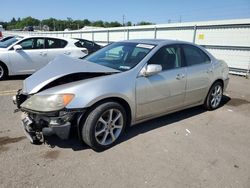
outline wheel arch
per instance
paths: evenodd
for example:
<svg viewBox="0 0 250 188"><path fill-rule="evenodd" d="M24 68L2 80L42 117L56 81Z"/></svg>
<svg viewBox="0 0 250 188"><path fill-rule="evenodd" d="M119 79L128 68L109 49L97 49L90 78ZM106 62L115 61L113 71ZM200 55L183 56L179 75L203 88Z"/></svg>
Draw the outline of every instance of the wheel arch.
<svg viewBox="0 0 250 188"><path fill-rule="evenodd" d="M116 102L123 106L127 114L127 120L126 127L130 126L132 121L132 110L128 102L124 99L120 97L106 97L108 98L103 98L97 101L90 106L86 108L86 111L77 117L76 122L77 120L77 125L78 137L81 141L81 129L82 129L81 125L85 122L88 115L94 108L106 102Z"/></svg>
<svg viewBox="0 0 250 188"><path fill-rule="evenodd" d="M223 91L224 89L224 83L223 79L219 78L215 80L210 87L209 90L209 92L211 88L215 83L220 82L222 85Z"/></svg>
<svg viewBox="0 0 250 188"><path fill-rule="evenodd" d="M212 83L207 92L206 96L203 101L203 107L207 109L208 109L206 106L207 100L209 96L209 94L211 90L216 83L218 83L222 84L223 92L224 90L224 83L223 79L219 78L217 79Z"/></svg>
<svg viewBox="0 0 250 188"><path fill-rule="evenodd" d="M5 68L7 72L7 77L9 74L9 68L4 62L0 60L0 65L1 65Z"/></svg>
<svg viewBox="0 0 250 188"><path fill-rule="evenodd" d="M116 102L123 106L127 114L126 113L127 117L127 124L126 126L130 125L132 118L132 110L128 102L124 99L120 97L106 97L108 98L104 98L96 102L89 107L88 106L87 111L89 111L96 107L97 106L106 102Z"/></svg>
<svg viewBox="0 0 250 188"><path fill-rule="evenodd" d="M222 84L223 91L224 89L224 83L223 79L219 78L214 81L212 83L208 89L206 95L205 100L204 98L204 102L206 100L209 93L214 84L218 82Z"/></svg>

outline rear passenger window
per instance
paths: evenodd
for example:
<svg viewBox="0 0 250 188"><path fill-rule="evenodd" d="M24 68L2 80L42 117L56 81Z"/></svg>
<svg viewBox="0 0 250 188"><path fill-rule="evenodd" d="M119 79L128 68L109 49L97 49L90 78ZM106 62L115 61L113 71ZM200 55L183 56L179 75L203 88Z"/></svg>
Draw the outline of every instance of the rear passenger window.
<svg viewBox="0 0 250 188"><path fill-rule="evenodd" d="M52 48L63 48L67 45L67 41L58 39L46 39L47 41L47 48L51 49Z"/></svg>
<svg viewBox="0 0 250 188"><path fill-rule="evenodd" d="M209 63L210 61L210 59L203 51L196 47L189 45L183 45L183 49L187 65L190 66L200 64Z"/></svg>

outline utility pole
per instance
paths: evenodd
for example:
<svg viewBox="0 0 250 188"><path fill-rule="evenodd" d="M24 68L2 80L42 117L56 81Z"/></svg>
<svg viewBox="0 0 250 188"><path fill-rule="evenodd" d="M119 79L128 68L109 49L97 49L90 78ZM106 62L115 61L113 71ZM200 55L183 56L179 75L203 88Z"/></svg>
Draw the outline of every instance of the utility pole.
<svg viewBox="0 0 250 188"><path fill-rule="evenodd" d="M55 20L53 20L54 26L54 31L56 31Z"/></svg>
<svg viewBox="0 0 250 188"><path fill-rule="evenodd" d="M122 18L123 22L123 26L125 26L125 15L123 15Z"/></svg>
<svg viewBox="0 0 250 188"><path fill-rule="evenodd" d="M180 22L181 24L182 20L182 16L180 15L179 23Z"/></svg>
<svg viewBox="0 0 250 188"><path fill-rule="evenodd" d="M125 28L125 15L123 14L122 18L123 22L124 32L124 41L125 39L125 31L126 33Z"/></svg>

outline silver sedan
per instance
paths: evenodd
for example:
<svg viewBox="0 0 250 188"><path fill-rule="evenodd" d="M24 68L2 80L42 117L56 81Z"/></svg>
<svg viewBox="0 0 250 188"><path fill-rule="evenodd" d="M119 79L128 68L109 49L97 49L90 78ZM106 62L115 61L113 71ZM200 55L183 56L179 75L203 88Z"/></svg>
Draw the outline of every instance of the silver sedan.
<svg viewBox="0 0 250 188"><path fill-rule="evenodd" d="M38 143L46 140L46 137L54 134L63 139L67 139L71 128L76 126L79 138L95 150L104 150L116 144L124 131L124 128L153 118L195 106L202 105L209 110L213 110L219 107L224 91L228 84L228 67L225 62L215 59L211 54L201 47L187 42L166 40L130 40L121 42L113 43L95 53L90 55L83 60L72 59L65 56L59 56L46 66L25 80L22 88L13 99L19 110L23 112L22 125L26 135L32 143Z"/></svg>

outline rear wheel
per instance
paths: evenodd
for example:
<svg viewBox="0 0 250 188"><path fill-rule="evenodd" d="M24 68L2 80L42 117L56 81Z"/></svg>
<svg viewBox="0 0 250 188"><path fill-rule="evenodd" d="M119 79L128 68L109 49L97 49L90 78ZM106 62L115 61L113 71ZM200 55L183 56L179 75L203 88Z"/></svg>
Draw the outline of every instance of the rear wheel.
<svg viewBox="0 0 250 188"><path fill-rule="evenodd" d="M206 99L204 103L204 107L209 110L213 110L219 107L220 104L222 99L223 94L223 90L222 83L220 82L216 82L210 89Z"/></svg>
<svg viewBox="0 0 250 188"><path fill-rule="evenodd" d="M8 72L7 68L4 64L0 62L0 80L2 80L6 78L8 74Z"/></svg>
<svg viewBox="0 0 250 188"><path fill-rule="evenodd" d="M102 104L101 104L93 109L91 111L88 115L84 123L82 123L82 138L85 143L95 150L101 151L109 148L116 144L119 139L124 131L127 119L126 118L126 113L124 109L119 103L113 102L106 102Z"/></svg>

